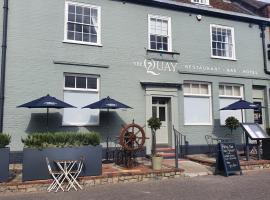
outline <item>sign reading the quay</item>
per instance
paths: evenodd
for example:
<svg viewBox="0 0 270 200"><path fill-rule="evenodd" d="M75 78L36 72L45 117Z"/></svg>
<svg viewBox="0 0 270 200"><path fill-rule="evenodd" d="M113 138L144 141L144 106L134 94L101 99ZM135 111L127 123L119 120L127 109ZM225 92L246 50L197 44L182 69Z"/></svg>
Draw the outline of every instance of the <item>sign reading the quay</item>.
<svg viewBox="0 0 270 200"><path fill-rule="evenodd" d="M198 65L192 64L181 64L177 62L172 62L162 61L151 59L146 59L143 61L136 61L132 63L137 67L141 67L145 68L146 72L147 73L156 76L160 75L160 74L169 72L172 73L179 72L177 71L184 72L206 73L210 73L217 74L219 73L224 74L240 74L256 76L258 73L256 70L252 69L248 69L243 67L217 66Z"/></svg>
<svg viewBox="0 0 270 200"><path fill-rule="evenodd" d="M150 60L145 59L143 62L134 62L134 65L139 67L143 67L145 68L147 73L151 74L156 76L161 74L163 72L176 72L176 68L178 64L179 63L174 62L170 62L158 61L152 59Z"/></svg>

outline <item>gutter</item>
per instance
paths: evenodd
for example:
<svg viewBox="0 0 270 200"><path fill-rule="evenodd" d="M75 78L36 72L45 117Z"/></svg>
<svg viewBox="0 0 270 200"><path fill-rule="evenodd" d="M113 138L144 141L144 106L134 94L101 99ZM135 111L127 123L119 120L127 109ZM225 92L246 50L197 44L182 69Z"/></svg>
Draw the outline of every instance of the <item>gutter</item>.
<svg viewBox="0 0 270 200"><path fill-rule="evenodd" d="M1 65L1 79L0 84L1 82L0 89L0 133L4 132L3 131L3 127L4 109L4 102L5 84L5 77L6 63L6 59L7 41L7 34L8 16L8 0L4 0L3 11L3 25L2 42L2 46Z"/></svg>
<svg viewBox="0 0 270 200"><path fill-rule="evenodd" d="M127 2L155 7L160 8L182 11L183 12L190 12L198 14L203 14L203 15L216 17L233 20L238 21L243 21L249 23L253 23L258 24L265 23L265 24L270 26L270 19L263 17L255 16L246 14L238 13L230 11L226 11L214 8L210 6L196 5L178 2L170 0L112 0L115 1L119 1L124 3Z"/></svg>
<svg viewBox="0 0 270 200"><path fill-rule="evenodd" d="M263 52L263 56L264 70L265 74L270 75L270 71L268 71L267 64L266 50L265 41L265 32L266 26L265 24L261 24L260 27L261 31L262 45Z"/></svg>

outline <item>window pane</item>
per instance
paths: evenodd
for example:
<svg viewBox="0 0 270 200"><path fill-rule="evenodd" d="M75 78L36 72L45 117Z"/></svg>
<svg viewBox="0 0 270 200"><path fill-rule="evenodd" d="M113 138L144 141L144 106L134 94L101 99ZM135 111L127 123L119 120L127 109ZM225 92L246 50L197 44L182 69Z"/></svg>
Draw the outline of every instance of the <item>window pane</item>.
<svg viewBox="0 0 270 200"><path fill-rule="evenodd" d="M240 86L234 86L234 96L241 96Z"/></svg>
<svg viewBox="0 0 270 200"><path fill-rule="evenodd" d="M219 85L219 95L225 95L224 86L225 85Z"/></svg>
<svg viewBox="0 0 270 200"><path fill-rule="evenodd" d="M69 5L68 8L68 12L71 13L75 13L75 6L73 5Z"/></svg>
<svg viewBox="0 0 270 200"><path fill-rule="evenodd" d="M70 32L70 30L67 34L67 38L70 40L74 40L74 34L75 36L74 32Z"/></svg>
<svg viewBox="0 0 270 200"><path fill-rule="evenodd" d="M76 14L82 14L82 7L80 6L76 6Z"/></svg>
<svg viewBox="0 0 270 200"><path fill-rule="evenodd" d="M185 124L209 124L211 121L210 102L210 98L190 97L184 97L184 120Z"/></svg>
<svg viewBox="0 0 270 200"><path fill-rule="evenodd" d="M83 32L86 33L90 33L90 26L83 26Z"/></svg>
<svg viewBox="0 0 270 200"><path fill-rule="evenodd" d="M168 44L164 43L163 46L163 50L166 51L168 50Z"/></svg>
<svg viewBox="0 0 270 200"><path fill-rule="evenodd" d="M152 106L152 117L156 117L155 118L157 117L157 107L156 106Z"/></svg>
<svg viewBox="0 0 270 200"><path fill-rule="evenodd" d="M77 33L76 31L75 36L75 40L80 41L82 41L82 33Z"/></svg>
<svg viewBox="0 0 270 200"><path fill-rule="evenodd" d="M166 121L166 114L165 107L159 107L159 117L160 121Z"/></svg>
<svg viewBox="0 0 270 200"><path fill-rule="evenodd" d="M156 42L151 42L150 44L150 48L156 50L157 49L156 44Z"/></svg>
<svg viewBox="0 0 270 200"><path fill-rule="evenodd" d="M90 40L91 38L90 42L95 43L97 43L97 35L92 35L91 33Z"/></svg>
<svg viewBox="0 0 270 200"><path fill-rule="evenodd" d="M65 87L74 88L75 88L75 76L65 76Z"/></svg>
<svg viewBox="0 0 270 200"><path fill-rule="evenodd" d="M84 16L83 19L83 23L88 24L90 24L90 16Z"/></svg>
<svg viewBox="0 0 270 200"><path fill-rule="evenodd" d="M97 30L96 32L97 28L98 27L92 26L90 28L90 33L93 34L97 34Z"/></svg>
<svg viewBox="0 0 270 200"><path fill-rule="evenodd" d="M83 34L83 41L85 42L89 42L90 40L90 34Z"/></svg>
<svg viewBox="0 0 270 200"><path fill-rule="evenodd" d="M191 93L190 84L186 83L184 85L184 93Z"/></svg>
<svg viewBox="0 0 270 200"><path fill-rule="evenodd" d="M225 89L226 87L225 91L226 89L226 95L231 96L233 95L232 88L232 86L226 86Z"/></svg>
<svg viewBox="0 0 270 200"><path fill-rule="evenodd" d="M241 113L241 111L239 110L220 110L220 123L221 125L225 125L225 121L228 117L233 116L239 120L239 122L242 122ZM220 109L233 103L239 100L240 99L234 98L220 98ZM244 112L243 115L245 115Z"/></svg>
<svg viewBox="0 0 270 200"><path fill-rule="evenodd" d="M162 47L162 43L157 43L157 50L163 50Z"/></svg>
<svg viewBox="0 0 270 200"><path fill-rule="evenodd" d="M71 23L68 23L68 31L74 31L75 29L75 24Z"/></svg>
<svg viewBox="0 0 270 200"><path fill-rule="evenodd" d="M154 35L150 35L150 40L151 42L155 42L156 40L156 36Z"/></svg>
<svg viewBox="0 0 270 200"><path fill-rule="evenodd" d="M99 94L97 93L90 93L74 91L64 91L64 101L68 103L77 107L78 108L69 108L63 109L63 124L66 125L97 125L99 122L99 110L97 109L82 109L80 108L91 103L93 103L99 100Z"/></svg>
<svg viewBox="0 0 270 200"><path fill-rule="evenodd" d="M201 94L209 94L208 87L209 86L205 84L201 84Z"/></svg>
<svg viewBox="0 0 270 200"><path fill-rule="evenodd" d="M84 15L86 15L90 16L90 8L84 8Z"/></svg>
<svg viewBox="0 0 270 200"><path fill-rule="evenodd" d="M82 15L76 15L76 22L78 23L82 23Z"/></svg>
<svg viewBox="0 0 270 200"><path fill-rule="evenodd" d="M76 32L82 32L82 25L78 24L76 24L75 28L76 26Z"/></svg>
<svg viewBox="0 0 270 200"><path fill-rule="evenodd" d="M87 80L87 88L90 89L97 89L97 78L88 77Z"/></svg>
<svg viewBox="0 0 270 200"><path fill-rule="evenodd" d="M76 77L76 88L84 88L85 90L86 86L86 77Z"/></svg>
<svg viewBox="0 0 270 200"><path fill-rule="evenodd" d="M93 9L92 7L91 12L91 16L97 18L97 9Z"/></svg>
<svg viewBox="0 0 270 200"><path fill-rule="evenodd" d="M199 88L199 84L192 84L192 94L200 94Z"/></svg>
<svg viewBox="0 0 270 200"><path fill-rule="evenodd" d="M74 22L75 20L75 14L68 14L68 21L70 21Z"/></svg>

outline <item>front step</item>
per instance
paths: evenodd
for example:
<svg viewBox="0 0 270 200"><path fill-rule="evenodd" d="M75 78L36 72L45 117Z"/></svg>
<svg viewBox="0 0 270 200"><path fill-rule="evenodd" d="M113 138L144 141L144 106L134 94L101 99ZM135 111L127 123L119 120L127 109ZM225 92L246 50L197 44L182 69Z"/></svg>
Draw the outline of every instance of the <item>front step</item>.
<svg viewBox="0 0 270 200"><path fill-rule="evenodd" d="M173 148L168 147L164 147L162 148L157 148L156 151L159 155L161 155L164 159L168 159L175 158L175 149Z"/></svg>

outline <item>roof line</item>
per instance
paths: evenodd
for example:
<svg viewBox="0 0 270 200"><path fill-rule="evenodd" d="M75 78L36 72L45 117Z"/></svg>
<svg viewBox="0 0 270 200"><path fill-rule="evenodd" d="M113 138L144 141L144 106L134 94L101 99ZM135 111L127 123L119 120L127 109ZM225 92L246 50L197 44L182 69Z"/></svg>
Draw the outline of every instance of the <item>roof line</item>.
<svg viewBox="0 0 270 200"><path fill-rule="evenodd" d="M184 12L194 12L200 14L204 14L209 16L213 16L221 18L229 19L239 21L243 21L251 23L270 25L270 19L264 17L254 16L246 14L238 13L230 11L226 11L210 7L209 6L193 5L188 4L174 1L170 0L115 0L113 1L118 1L129 2L137 4L141 4L158 7L160 8L164 8L176 10L180 10Z"/></svg>

